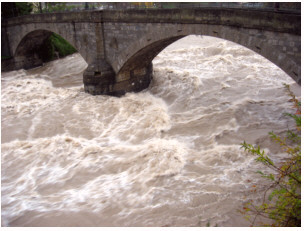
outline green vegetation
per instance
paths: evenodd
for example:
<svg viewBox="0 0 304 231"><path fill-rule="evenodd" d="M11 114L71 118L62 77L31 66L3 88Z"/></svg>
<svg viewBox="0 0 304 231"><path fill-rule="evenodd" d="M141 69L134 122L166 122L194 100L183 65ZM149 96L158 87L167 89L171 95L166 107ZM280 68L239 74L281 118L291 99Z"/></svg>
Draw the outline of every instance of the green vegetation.
<svg viewBox="0 0 304 231"><path fill-rule="evenodd" d="M97 8L103 5L103 3L83 2L82 3L78 2L53 2L44 2L43 4L41 3L33 3L34 5L33 13L47 13L60 12L64 12L82 10L87 9L85 10L94 9L97 7Z"/></svg>
<svg viewBox="0 0 304 231"><path fill-rule="evenodd" d="M74 53L78 51L70 44L64 39L60 36L54 33L52 33L52 34L43 44L40 50L39 56L44 60L42 61L47 62L53 60L57 58L61 58Z"/></svg>
<svg viewBox="0 0 304 231"><path fill-rule="evenodd" d="M44 7L42 8L41 6L41 13L52 12L59 12L70 11L79 7L79 5L71 5L71 3L67 4L66 2L48 2L44 3Z"/></svg>
<svg viewBox="0 0 304 231"><path fill-rule="evenodd" d="M16 7L19 15L23 15L30 14L32 12L33 8L33 4L29 2L16 2Z"/></svg>
<svg viewBox="0 0 304 231"><path fill-rule="evenodd" d="M33 4L28 2L15 2L17 3L11 2L2 2L1 5L1 14L2 18L7 18L19 16L29 14L32 12L33 8Z"/></svg>
<svg viewBox="0 0 304 231"><path fill-rule="evenodd" d="M7 56L1 55L1 60L4 60L12 58L11 56Z"/></svg>
<svg viewBox="0 0 304 231"><path fill-rule="evenodd" d="M270 134L271 138L282 147L282 150L288 154L288 158L284 159L280 164L275 164L273 160L267 155L261 149L245 142L241 145L245 150L254 155L257 156L256 160L272 170L273 173L267 174L261 171L257 172L270 181L269 186L264 193L264 199L262 204L258 206L253 205L252 202L248 203L243 209L242 213L246 214L246 218L254 225L258 216L269 218L272 220L272 224L261 224L265 226L283 226L287 227L294 226L298 227L301 226L301 103L297 100L295 96L291 91L288 85L285 86L296 111L294 114L284 114L294 119L297 131L288 131L286 137L280 137L272 132Z"/></svg>
<svg viewBox="0 0 304 231"><path fill-rule="evenodd" d="M45 3L46 7L46 12L55 12L62 11L66 10L66 3L62 2L61 3L57 2L59 3L53 2L49 2L51 3Z"/></svg>

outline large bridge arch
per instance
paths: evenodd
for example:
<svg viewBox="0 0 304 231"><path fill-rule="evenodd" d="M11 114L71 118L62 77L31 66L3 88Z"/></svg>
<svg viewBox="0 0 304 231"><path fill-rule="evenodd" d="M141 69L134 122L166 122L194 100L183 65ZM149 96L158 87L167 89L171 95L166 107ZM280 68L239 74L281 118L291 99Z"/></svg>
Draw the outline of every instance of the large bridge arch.
<svg viewBox="0 0 304 231"><path fill-rule="evenodd" d="M128 48L123 50L118 57L112 64L113 68L118 75L138 68L142 68L152 62L153 58L156 57L159 52L172 43L181 38L190 35L202 35L216 37L236 43L245 47L257 53L276 65L285 72L299 84L301 80L300 59L296 60L281 49L279 48L273 40L279 34L276 32L267 31L267 32L255 29L248 29L219 25L187 25L187 27L180 25L174 25L170 28L166 27L166 30L159 30L151 31L132 43ZM294 41L289 34L290 43L295 43L299 39L295 36ZM280 36L284 36L283 32Z"/></svg>

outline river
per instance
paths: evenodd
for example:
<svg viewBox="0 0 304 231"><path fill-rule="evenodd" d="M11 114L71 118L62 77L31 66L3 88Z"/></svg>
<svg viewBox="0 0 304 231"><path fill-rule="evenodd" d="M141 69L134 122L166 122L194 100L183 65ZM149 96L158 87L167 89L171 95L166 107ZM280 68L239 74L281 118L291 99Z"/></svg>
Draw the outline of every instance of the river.
<svg viewBox="0 0 304 231"><path fill-rule="evenodd" d="M251 199L258 203L262 198L263 185L268 183L255 172L265 167L255 162L254 157L239 148L243 141L259 145L271 152L276 162L285 156L270 140L267 133L271 131L281 134L294 126L292 120L282 114L293 111L283 86L284 82L290 84L293 91L300 97L300 87L287 75L272 63L248 49L228 41L209 37L189 36L167 47L153 60L154 78L148 89L138 93L128 93L124 97L94 96L85 93L82 84L82 74L87 65L78 53L28 71L22 70L2 73L1 97L2 131L1 142L2 226L207 226L248 226L249 224L237 210ZM262 185L252 192L252 185Z"/></svg>

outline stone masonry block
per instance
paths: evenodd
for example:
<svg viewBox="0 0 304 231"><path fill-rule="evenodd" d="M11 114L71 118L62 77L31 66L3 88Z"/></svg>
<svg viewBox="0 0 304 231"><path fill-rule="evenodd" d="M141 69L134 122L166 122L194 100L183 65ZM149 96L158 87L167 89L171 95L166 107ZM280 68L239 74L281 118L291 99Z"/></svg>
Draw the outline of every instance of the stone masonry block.
<svg viewBox="0 0 304 231"><path fill-rule="evenodd" d="M130 72L121 72L123 73L118 73L120 74L116 75L116 82L120 82L125 81L129 79L130 79Z"/></svg>

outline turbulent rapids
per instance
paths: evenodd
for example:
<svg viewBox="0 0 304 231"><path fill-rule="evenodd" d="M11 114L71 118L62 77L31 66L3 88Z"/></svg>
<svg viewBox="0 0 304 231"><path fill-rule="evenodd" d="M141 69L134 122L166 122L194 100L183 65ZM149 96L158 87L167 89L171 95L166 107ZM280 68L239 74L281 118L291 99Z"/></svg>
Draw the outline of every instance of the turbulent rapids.
<svg viewBox="0 0 304 231"><path fill-rule="evenodd" d="M262 57L245 48L230 42L209 37L188 36L169 46L153 60L154 78L149 88L141 93L129 93L123 97L95 96L84 93L82 82L82 74L87 65L78 53L29 71L22 70L2 73L1 117L2 123L1 152L2 226L204 226L208 223L220 226L248 226L247 221L236 211L249 200L260 201L262 196L259 192L253 193L249 183L263 185L268 183L255 172L264 167L255 162L254 158L240 149L240 144L244 141L258 144L272 152L277 161L284 157L279 148L270 142L268 132L282 133L293 126L292 120L284 116L284 112L292 112L288 98L284 91L283 83L290 84L293 91L300 96L300 87L280 69Z"/></svg>

